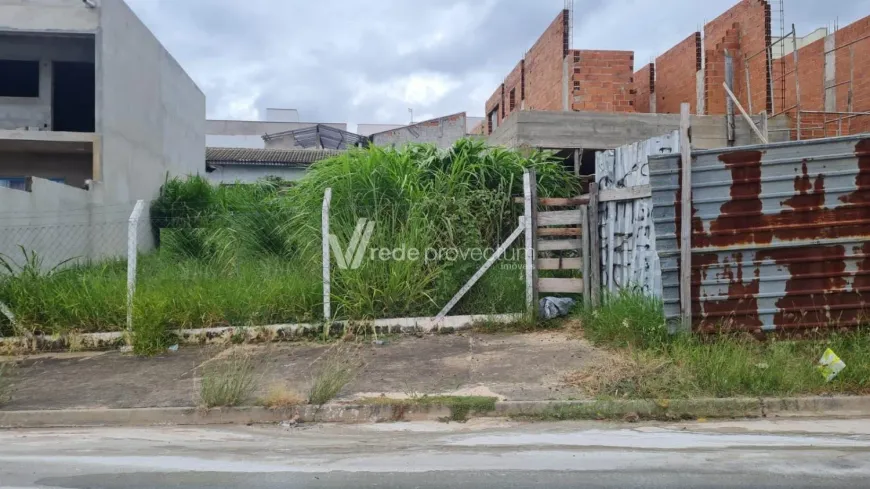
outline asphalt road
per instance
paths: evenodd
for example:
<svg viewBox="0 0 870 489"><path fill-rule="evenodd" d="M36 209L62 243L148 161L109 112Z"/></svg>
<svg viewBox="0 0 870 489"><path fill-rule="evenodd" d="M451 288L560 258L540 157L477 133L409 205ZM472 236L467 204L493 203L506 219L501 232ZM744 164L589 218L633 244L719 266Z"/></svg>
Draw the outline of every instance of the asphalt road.
<svg viewBox="0 0 870 489"><path fill-rule="evenodd" d="M870 424L866 420L778 422L767 421L662 425L620 425L587 423L523 424L494 420L483 420L465 424L408 423L353 426L167 427L140 429L120 428L0 431L0 487L129 488L187 488L242 487L251 489L369 487L465 488L576 487L599 488L813 488L870 487Z"/></svg>

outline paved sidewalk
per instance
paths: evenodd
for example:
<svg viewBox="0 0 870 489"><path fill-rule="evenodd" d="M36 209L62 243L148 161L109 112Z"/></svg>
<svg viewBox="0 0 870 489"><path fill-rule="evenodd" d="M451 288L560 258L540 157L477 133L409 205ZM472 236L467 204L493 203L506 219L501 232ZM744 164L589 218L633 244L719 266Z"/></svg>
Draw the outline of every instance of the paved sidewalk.
<svg viewBox="0 0 870 489"><path fill-rule="evenodd" d="M587 343L560 332L488 335L468 332L463 334L389 338L384 346L362 343L359 352L365 364L354 381L342 391L341 398L348 399L362 395L400 395L404 393L456 393L494 395L503 400L563 400L584 398L579 390L562 386L560 381L564 374L581 368L604 354ZM11 401L2 410L31 410L97 408L179 407L197 405L197 368L217 355L226 355L226 349L210 348L186 348L154 358L141 358L119 352L50 354L16 358L18 364ZM256 361L257 397L263 396L276 383L305 395L320 358L330 346L316 343L276 343L233 347L248 351Z"/></svg>

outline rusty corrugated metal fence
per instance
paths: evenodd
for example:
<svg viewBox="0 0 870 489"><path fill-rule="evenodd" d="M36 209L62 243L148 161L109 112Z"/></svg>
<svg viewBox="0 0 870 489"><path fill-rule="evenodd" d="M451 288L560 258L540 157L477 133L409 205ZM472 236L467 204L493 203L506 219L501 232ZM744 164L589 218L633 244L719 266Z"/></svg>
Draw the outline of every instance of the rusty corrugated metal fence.
<svg viewBox="0 0 870 489"><path fill-rule="evenodd" d="M693 326L701 332L720 328L756 331L823 328L853 326L865 321L864 311L870 295L870 136L849 137L693 152L692 170L692 262L691 279ZM680 205L680 158L679 154L650 157L650 169L658 252L662 271L663 296L667 318L680 317L679 273Z"/></svg>

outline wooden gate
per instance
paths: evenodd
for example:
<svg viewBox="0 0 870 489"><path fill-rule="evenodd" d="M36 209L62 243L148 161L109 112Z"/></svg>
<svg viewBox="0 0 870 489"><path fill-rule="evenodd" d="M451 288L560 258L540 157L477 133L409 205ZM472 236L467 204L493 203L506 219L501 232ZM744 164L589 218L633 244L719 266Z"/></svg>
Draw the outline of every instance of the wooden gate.
<svg viewBox="0 0 870 489"><path fill-rule="evenodd" d="M537 308L539 293L556 293L583 294L586 303L597 304L600 280L598 225L598 199L597 184L591 183L589 194L572 198L537 198L535 171L531 169L524 174L524 194L523 201L525 209L526 296L528 310L533 313ZM581 270L581 278L539 277L540 270Z"/></svg>

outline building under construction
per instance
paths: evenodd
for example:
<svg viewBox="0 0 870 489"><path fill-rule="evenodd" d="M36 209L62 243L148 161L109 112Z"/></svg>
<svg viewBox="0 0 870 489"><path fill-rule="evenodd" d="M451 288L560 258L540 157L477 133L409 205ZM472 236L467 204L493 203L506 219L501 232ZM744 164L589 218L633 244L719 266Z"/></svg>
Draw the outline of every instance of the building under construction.
<svg viewBox="0 0 870 489"><path fill-rule="evenodd" d="M740 144L738 134L744 121L741 111L771 122L766 136L771 140L798 140L867 132L870 127L870 82L863 76L870 67L870 15L843 28L822 28L801 38L792 25L786 25L783 0L743 0L705 25L700 32L687 32L687 37L651 62L634 72L634 53L630 51L583 50L571 48L571 0L492 94L485 105L486 120L477 128L477 133L496 136L496 141L506 142L505 132L516 132L511 115L523 111L533 111L638 114L634 120L657 126L660 121L639 114L678 114L682 102L690 102L692 113L701 116L720 116L727 145ZM606 149L613 146L592 141L596 149ZM528 140L519 142L541 147L548 146ZM643 132L635 140L648 136Z"/></svg>

